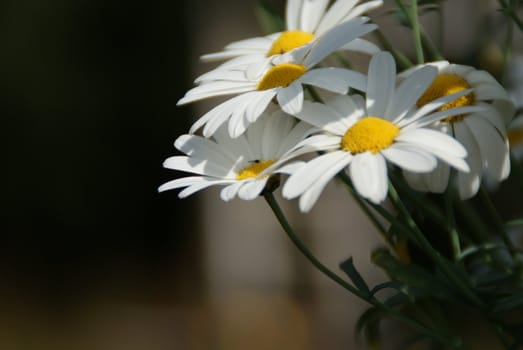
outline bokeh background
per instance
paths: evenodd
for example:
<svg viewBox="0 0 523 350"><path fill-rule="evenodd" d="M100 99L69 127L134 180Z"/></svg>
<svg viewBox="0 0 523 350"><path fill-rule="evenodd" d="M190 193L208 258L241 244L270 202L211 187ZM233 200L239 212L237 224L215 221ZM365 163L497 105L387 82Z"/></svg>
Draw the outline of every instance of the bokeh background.
<svg viewBox="0 0 523 350"><path fill-rule="evenodd" d="M158 194L155 188L179 174L161 168L162 160L176 153L171 143L216 100L179 108L175 105L197 75L213 67L198 62L198 55L218 50L231 41L262 34L253 8L257 1L236 0L146 1L120 0L3 0L0 4L0 101L2 154L0 212L0 349L35 350L112 350L309 349L357 349L365 344L353 334L354 321L366 307L310 267L285 237L264 201L222 203L215 188L181 201L174 192ZM370 251L381 243L369 223L339 185L332 183L309 216L300 215L293 201L284 206L301 236L332 269L351 255L371 284L385 278L369 262ZM459 62L472 62L496 72L501 38L484 30L485 25L503 28L502 17L490 17L497 1L445 1L445 28L441 34L447 56ZM409 32L390 19L385 8L372 14L376 21L386 28L392 42L408 53L411 49ZM423 18L429 29L438 20L432 13ZM285 2L280 0L266 2L281 12ZM395 329L385 325L384 332L395 333Z"/></svg>

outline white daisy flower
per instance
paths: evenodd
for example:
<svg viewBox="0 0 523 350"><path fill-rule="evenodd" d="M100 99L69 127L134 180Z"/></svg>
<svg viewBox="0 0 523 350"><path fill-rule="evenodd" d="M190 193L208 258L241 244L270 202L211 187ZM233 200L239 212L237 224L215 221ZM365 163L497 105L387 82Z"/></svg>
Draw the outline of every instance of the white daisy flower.
<svg viewBox="0 0 523 350"><path fill-rule="evenodd" d="M475 195L479 188L484 172L490 181L498 182L507 178L510 172L510 163L509 144L505 125L512 119L515 112L514 106L506 91L489 73L467 66L450 63L446 61L441 61L427 64L438 69L438 75L432 84L417 102L418 108L438 98L457 92L472 89L471 92L441 107L440 110L445 110L450 108L468 106L482 106L481 110L474 112L460 114L452 117L443 119L436 123L434 127L454 137L464 145L468 152L467 161L471 170L467 173L458 173L456 178L458 190L461 199L467 199ZM405 173L406 178L411 186L421 191L442 192L447 188L450 176L450 170L446 164L438 164L436 171L430 174L417 174ZM401 74L402 77L406 77L421 68L416 67Z"/></svg>
<svg viewBox="0 0 523 350"><path fill-rule="evenodd" d="M237 196L244 200L254 200L265 188L274 184L271 179L278 183L272 175L291 172L300 162L296 161L289 163L291 159L303 153L303 149L296 150L296 145L313 131L311 125L303 122L299 122L291 116L283 116L281 110L271 114L264 114L243 136L233 139L228 136L223 127L214 134L213 140L199 136L186 134L179 137L175 142L175 147L187 155L169 157L163 164L165 168L197 174L198 175L180 178L166 183L159 187L160 192L173 189L184 188L177 196L184 198L198 191L214 185L222 185L221 198L226 202Z"/></svg>
<svg viewBox="0 0 523 350"><path fill-rule="evenodd" d="M314 145L327 152L313 159L295 171L287 181L282 192L285 197L290 199L300 196L299 207L305 212L310 210L328 182L339 172L345 168L355 188L360 195L376 204L382 202L386 197L388 190L387 162L416 173L431 172L436 167L437 157L460 171L468 171L469 167L465 161L466 151L462 145L450 136L426 127L435 121L455 115L477 110L479 107L467 107L436 111L451 100L470 92L466 91L436 100L419 109L413 107L425 89L429 86L436 75L436 68L426 67L415 72L396 87L396 71L394 59L387 51L374 56L370 62L366 98L357 95L351 96L338 96L325 104L305 101L303 110L296 116L326 132L304 141L304 145Z"/></svg>
<svg viewBox="0 0 523 350"><path fill-rule="evenodd" d="M202 60L209 61L213 60L234 59L227 62L223 67L246 64L258 61L276 54L282 54L307 44L323 35L336 26L344 22L357 17L364 13L377 8L383 4L383 0L375 0L362 3L358 0L339 0L334 2L328 7L330 0L287 0L285 16L286 30L263 37L258 37L234 42L226 46L223 51L202 56ZM357 38L339 49L375 54L380 50L376 45L366 40Z"/></svg>
<svg viewBox="0 0 523 350"><path fill-rule="evenodd" d="M215 96L239 94L214 108L201 117L190 129L190 134L204 126L203 135L208 138L225 122L229 120L228 129L231 137L237 137L245 131L248 125L256 120L275 96L279 105L286 113L295 114L301 110L304 97L303 85L309 85L345 95L350 87L360 90L365 90L366 79L365 75L348 69L331 67L321 68L313 67L338 48L358 37L375 29L377 25L365 23L367 19L359 17L337 26L312 44L292 51L283 55L277 55L268 60L250 65L244 69L219 70L208 73L213 75L212 81L208 81L190 90L186 94L177 104L180 105Z"/></svg>

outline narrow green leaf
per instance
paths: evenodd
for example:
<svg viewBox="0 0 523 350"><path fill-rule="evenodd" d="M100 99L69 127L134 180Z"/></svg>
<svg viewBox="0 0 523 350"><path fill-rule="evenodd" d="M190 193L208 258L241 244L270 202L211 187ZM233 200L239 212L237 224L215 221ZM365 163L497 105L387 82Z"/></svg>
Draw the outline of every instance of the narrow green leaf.
<svg viewBox="0 0 523 350"><path fill-rule="evenodd" d="M363 292L370 295L371 293L369 288L367 284L364 279L354 266L352 257L351 257L340 264L340 270L344 271L358 289Z"/></svg>

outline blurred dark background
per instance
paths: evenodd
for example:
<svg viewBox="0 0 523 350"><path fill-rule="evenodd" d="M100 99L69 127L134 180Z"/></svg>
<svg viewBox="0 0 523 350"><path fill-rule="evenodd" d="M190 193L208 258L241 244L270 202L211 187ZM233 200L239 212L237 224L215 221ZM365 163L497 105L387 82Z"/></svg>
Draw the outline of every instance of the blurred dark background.
<svg viewBox="0 0 523 350"><path fill-rule="evenodd" d="M179 110L174 104L190 84L186 51L190 34L187 30L185 2L174 1L84 0L3 0L0 4L0 81L1 147L3 152L0 219L0 304L4 308L2 319L8 319L9 312L19 314L35 305L50 310L37 316L63 312L98 293L110 298L164 302L173 298L189 298L198 291L199 275L197 249L197 215L193 200L179 202L175 195L159 195L155 188L175 175L161 168L162 161L174 152L172 144L176 135L183 133L189 124L188 109ZM190 278L185 278L188 265L191 269Z"/></svg>

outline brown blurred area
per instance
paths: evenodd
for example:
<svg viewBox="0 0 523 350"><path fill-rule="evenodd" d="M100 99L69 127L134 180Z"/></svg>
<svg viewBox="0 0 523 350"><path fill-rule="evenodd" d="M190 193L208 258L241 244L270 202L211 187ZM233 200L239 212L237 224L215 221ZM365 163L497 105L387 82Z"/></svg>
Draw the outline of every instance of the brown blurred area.
<svg viewBox="0 0 523 350"><path fill-rule="evenodd" d="M220 50L226 43L261 34L253 8L255 1L235 0L220 1L26 0L5 0L0 3L0 106L2 118L2 189L0 213L0 350L87 350L342 349L364 348L364 343L354 335L354 323L366 306L312 268L287 240L265 202L221 202L216 188L179 201L175 192L156 194L156 187L180 174L160 168L165 158L176 153L171 143L215 100L177 109L175 105L197 75L213 66L197 62L200 54ZM341 186L331 184L309 216L298 213L295 201L283 205L298 233L327 265L340 274L338 263L351 256L371 285L384 278L369 262L370 251L381 243L378 235ZM449 53L464 58L476 49L460 45L476 35L461 29L450 33ZM493 3L485 0L467 20L480 20L482 7ZM381 10L375 18L394 28ZM277 10L283 9L283 0L268 2ZM408 38L397 42L409 51ZM402 39L402 29L392 35Z"/></svg>

